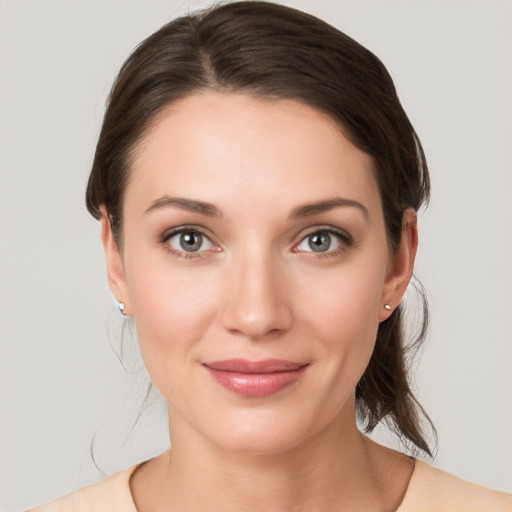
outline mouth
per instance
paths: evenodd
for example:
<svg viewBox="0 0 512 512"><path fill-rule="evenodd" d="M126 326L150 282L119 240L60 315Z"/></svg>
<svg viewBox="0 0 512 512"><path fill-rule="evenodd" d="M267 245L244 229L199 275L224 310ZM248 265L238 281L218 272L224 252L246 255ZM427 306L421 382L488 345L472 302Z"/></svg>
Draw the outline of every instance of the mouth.
<svg viewBox="0 0 512 512"><path fill-rule="evenodd" d="M255 361L240 359L231 359L229 360L206 362L202 363L215 381L234 393L252 398L259 398L272 395L298 382L310 364L283 360L271 359Z"/></svg>

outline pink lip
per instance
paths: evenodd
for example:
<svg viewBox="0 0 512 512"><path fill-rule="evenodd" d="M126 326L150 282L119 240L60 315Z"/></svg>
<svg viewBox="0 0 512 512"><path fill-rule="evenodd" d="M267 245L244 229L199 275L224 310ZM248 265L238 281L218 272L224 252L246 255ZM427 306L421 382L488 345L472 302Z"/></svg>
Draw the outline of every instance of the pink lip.
<svg viewBox="0 0 512 512"><path fill-rule="evenodd" d="M217 382L229 390L241 395L254 398L259 397L265 397L276 393L298 381L308 366L308 364L289 361L272 359L256 361L252 361L241 359L231 359L222 361L206 362L202 364Z"/></svg>

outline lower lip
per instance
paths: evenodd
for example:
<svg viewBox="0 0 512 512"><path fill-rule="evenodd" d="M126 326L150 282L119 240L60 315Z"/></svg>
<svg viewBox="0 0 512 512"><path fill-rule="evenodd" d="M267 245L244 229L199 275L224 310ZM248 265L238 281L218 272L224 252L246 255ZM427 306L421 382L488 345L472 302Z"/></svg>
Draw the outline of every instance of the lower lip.
<svg viewBox="0 0 512 512"><path fill-rule="evenodd" d="M293 370L270 373L244 373L216 370L209 367L205 366L215 380L224 387L233 392L246 397L255 398L259 398L272 395L298 382L307 367L306 366Z"/></svg>

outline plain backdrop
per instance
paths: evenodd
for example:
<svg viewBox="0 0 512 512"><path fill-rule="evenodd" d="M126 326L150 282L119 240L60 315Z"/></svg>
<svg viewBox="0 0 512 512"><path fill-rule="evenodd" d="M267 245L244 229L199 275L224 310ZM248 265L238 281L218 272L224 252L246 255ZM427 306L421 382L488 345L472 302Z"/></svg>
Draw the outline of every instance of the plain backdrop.
<svg viewBox="0 0 512 512"><path fill-rule="evenodd" d="M167 0L4 0L0 2L0 379L0 510L17 510L44 502L99 478L89 453L94 435L97 464L109 473L158 453L167 445L165 414L160 408L150 410L130 437L126 437L144 395L144 378L132 356L127 334L128 371L124 371L111 347L119 344L121 325L107 287L97 225L84 208L84 190L109 88L119 67L136 44L174 16L205 6L206 2ZM384 61L393 76L402 101L424 144L432 175L433 195L429 209L420 218L420 250L416 268L431 301L432 318L429 338L415 373L419 396L440 433L436 466L487 486L512 492L512 200L511 146L512 134L512 2L502 0L356 0L292 0L284 2L322 17L370 48Z"/></svg>

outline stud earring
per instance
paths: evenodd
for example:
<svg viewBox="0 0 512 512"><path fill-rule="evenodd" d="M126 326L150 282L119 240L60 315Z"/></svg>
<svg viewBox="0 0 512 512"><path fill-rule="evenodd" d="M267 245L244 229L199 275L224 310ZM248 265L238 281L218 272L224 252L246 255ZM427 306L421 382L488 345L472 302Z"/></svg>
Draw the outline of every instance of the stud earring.
<svg viewBox="0 0 512 512"><path fill-rule="evenodd" d="M125 312L124 311L126 306L124 302L118 302L117 305L117 307L122 316L126 316Z"/></svg>
<svg viewBox="0 0 512 512"><path fill-rule="evenodd" d="M391 311L392 308L391 307L389 304L385 304L384 307L385 310L390 311Z"/></svg>

